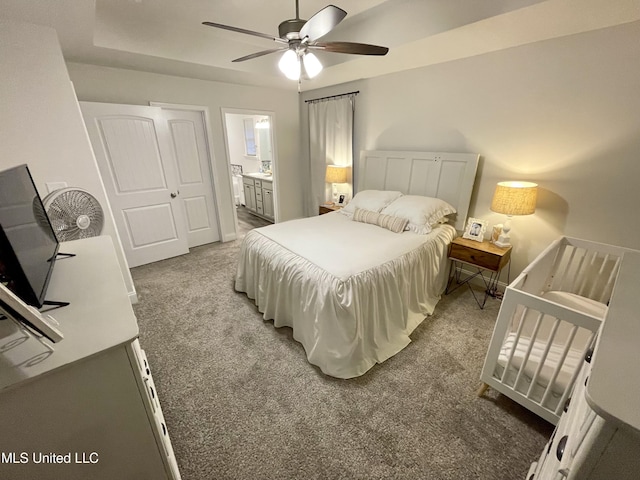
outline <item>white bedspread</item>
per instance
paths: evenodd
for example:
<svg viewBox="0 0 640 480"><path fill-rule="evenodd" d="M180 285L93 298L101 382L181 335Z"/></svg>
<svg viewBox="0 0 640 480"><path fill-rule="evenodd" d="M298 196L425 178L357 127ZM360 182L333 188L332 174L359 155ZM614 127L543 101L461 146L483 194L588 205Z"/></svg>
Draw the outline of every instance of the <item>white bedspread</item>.
<svg viewBox="0 0 640 480"><path fill-rule="evenodd" d="M294 338L304 346L309 362L319 367L326 374L342 379L362 375L376 363L381 363L401 350L410 342L409 335L435 307L446 285L448 245L455 236L455 229L448 225L440 226L428 235L418 235L410 232L394 233L377 226L356 222L337 212L314 217L290 221L253 230L246 235L240 250L235 286L237 291L244 292L254 301L266 320L274 320L275 327L288 326L292 328Z"/></svg>

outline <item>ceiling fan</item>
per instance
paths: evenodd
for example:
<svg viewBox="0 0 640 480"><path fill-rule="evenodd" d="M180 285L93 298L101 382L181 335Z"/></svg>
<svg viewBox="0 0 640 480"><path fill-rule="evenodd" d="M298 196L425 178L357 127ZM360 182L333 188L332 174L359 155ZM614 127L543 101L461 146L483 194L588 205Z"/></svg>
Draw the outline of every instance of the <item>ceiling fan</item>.
<svg viewBox="0 0 640 480"><path fill-rule="evenodd" d="M313 54L311 50L323 50L327 52L362 55L384 55L390 50L386 47L360 43L346 42L323 42L317 41L338 25L346 16L347 12L333 5L328 5L306 21L299 18L299 1L295 0L296 18L283 21L279 26L279 37L274 37L270 35L245 29L212 22L203 22L203 25L224 29L240 33L266 38L282 45L280 47L261 51L235 59L232 62L240 62L281 51L285 52L279 62L279 68L287 77L293 80L300 80L302 74L309 78L315 77L323 68L317 57Z"/></svg>

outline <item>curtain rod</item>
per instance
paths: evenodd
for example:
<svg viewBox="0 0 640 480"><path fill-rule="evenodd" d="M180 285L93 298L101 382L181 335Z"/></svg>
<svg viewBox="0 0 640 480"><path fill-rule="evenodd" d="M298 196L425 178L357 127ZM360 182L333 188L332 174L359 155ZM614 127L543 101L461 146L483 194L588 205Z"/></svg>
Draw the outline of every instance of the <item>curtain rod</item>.
<svg viewBox="0 0 640 480"><path fill-rule="evenodd" d="M305 100L305 103L307 103L319 101L326 100L334 98L343 97L341 96L355 95L359 94L359 91L353 91L351 92L323 97L317 98L315 99Z"/></svg>

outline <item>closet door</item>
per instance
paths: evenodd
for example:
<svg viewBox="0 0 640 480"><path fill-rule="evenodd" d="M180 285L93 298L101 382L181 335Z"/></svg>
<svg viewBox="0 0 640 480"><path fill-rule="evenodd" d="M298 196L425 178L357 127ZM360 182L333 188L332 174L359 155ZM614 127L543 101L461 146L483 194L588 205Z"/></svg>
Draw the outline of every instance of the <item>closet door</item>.
<svg viewBox="0 0 640 480"><path fill-rule="evenodd" d="M188 247L183 206L179 200L179 185L167 123L160 108L154 107L86 102L80 102L86 126L115 218L115 223L120 235L126 257L130 267L136 266L187 253Z"/></svg>
<svg viewBox="0 0 640 480"><path fill-rule="evenodd" d="M177 180L179 192L178 200L181 204L186 218L186 232L189 248L221 240L214 198L214 190L211 171L209 148L207 143L205 126L201 112L175 109L163 108L163 116L168 123L177 170Z"/></svg>

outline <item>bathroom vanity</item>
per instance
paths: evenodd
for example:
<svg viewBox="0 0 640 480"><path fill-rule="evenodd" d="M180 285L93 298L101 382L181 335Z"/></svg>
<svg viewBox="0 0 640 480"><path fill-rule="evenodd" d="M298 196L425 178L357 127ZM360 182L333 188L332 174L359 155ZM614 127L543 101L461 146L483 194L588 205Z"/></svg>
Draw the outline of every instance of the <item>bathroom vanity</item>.
<svg viewBox="0 0 640 480"><path fill-rule="evenodd" d="M243 186L245 206L250 213L273 222L275 219L274 211L273 188L273 175L262 173L245 173L243 176Z"/></svg>

